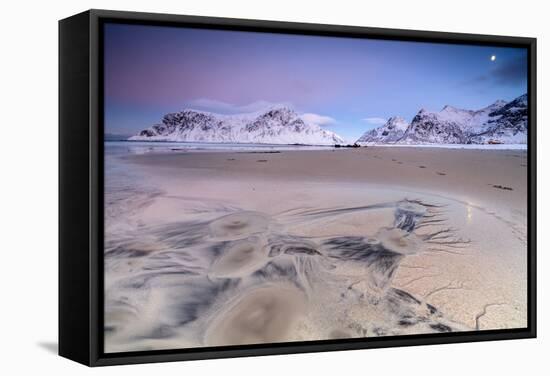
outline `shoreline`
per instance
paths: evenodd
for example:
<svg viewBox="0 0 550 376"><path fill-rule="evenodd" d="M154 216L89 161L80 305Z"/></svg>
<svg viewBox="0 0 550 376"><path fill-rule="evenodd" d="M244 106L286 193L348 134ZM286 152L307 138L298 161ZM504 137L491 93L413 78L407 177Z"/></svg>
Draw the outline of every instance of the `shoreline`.
<svg viewBox="0 0 550 376"><path fill-rule="evenodd" d="M426 148L453 149L480 150L494 151L501 150L527 150L527 144L359 144L363 147L403 147Z"/></svg>
<svg viewBox="0 0 550 376"><path fill-rule="evenodd" d="M145 145L149 144L157 146L162 145L170 146L171 145L201 145L213 147L217 150L227 151L232 149L223 149L232 146L246 148L279 148L282 150L288 150L294 148L297 150L312 150L313 148L332 149L342 148L343 149L350 148L353 143L347 144L337 145L291 144L256 144L232 142L223 143L194 141L185 141L137 140L109 140L105 139L103 143L116 143L141 144ZM479 150L527 150L527 144L379 144L357 143L362 148L382 148L387 147L391 148L402 147L427 148L456 149ZM188 149L191 151L195 149Z"/></svg>

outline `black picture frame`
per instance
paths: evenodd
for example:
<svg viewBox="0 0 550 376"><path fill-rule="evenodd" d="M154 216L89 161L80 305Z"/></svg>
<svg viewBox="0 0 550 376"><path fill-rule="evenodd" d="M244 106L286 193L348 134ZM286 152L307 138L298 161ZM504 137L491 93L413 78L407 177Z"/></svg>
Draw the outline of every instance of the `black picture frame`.
<svg viewBox="0 0 550 376"><path fill-rule="evenodd" d="M536 38L531 38L420 31L236 19L100 10L90 10L59 21L59 355L89 366L266 355L437 344L529 338L536 338ZM528 49L528 216L528 328L352 339L330 340L237 346L212 347L105 354L102 349L103 341L103 248L103 117L102 26L106 22L157 25L309 35L316 35L457 44L521 47Z"/></svg>

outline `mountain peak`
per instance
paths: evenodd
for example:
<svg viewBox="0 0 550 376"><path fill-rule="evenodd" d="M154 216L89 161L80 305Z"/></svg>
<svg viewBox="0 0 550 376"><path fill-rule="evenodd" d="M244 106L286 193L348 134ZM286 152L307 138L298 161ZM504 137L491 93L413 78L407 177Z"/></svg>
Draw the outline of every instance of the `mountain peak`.
<svg viewBox="0 0 550 376"><path fill-rule="evenodd" d="M278 116L298 116L298 115L292 108L285 106L274 106L269 108L264 112L262 116L269 116L273 117Z"/></svg>
<svg viewBox="0 0 550 376"><path fill-rule="evenodd" d="M505 106L508 102L499 99L490 105L477 111L478 112L485 112L487 111L492 112L497 110Z"/></svg>
<svg viewBox="0 0 550 376"><path fill-rule="evenodd" d="M394 129L399 129L403 131L405 131L409 125L409 124L406 120L399 116L394 116L389 118L385 125L387 127L391 129L396 128Z"/></svg>
<svg viewBox="0 0 550 376"><path fill-rule="evenodd" d="M442 111L456 111L459 109L455 107L450 105L445 105L442 109Z"/></svg>
<svg viewBox="0 0 550 376"><path fill-rule="evenodd" d="M402 138L406 131L409 126L408 122L399 116L395 116L389 118L385 124L364 133L356 142L359 143L395 143Z"/></svg>
<svg viewBox="0 0 550 376"><path fill-rule="evenodd" d="M503 106L507 104L508 103L504 100L500 99L496 101L491 105L489 106Z"/></svg>
<svg viewBox="0 0 550 376"><path fill-rule="evenodd" d="M516 102L524 104L525 106L527 105L528 95L527 93L526 93L522 95L513 100L512 102Z"/></svg>
<svg viewBox="0 0 550 376"><path fill-rule="evenodd" d="M292 108L282 105L270 107L264 111L242 114L225 115L191 109L167 114L162 118L162 122L142 131L138 134L129 138L129 140L147 141L145 140L184 142L227 142L250 143L291 144L330 145L345 143L343 139L334 133L311 124L306 124Z"/></svg>
<svg viewBox="0 0 550 376"><path fill-rule="evenodd" d="M430 112L422 108L413 119L405 134L398 142L409 144L454 144L477 143L526 143L527 131L527 107L526 96L521 96L510 102L499 100L487 107L479 110L470 110L462 109L449 105L444 106L440 112Z"/></svg>

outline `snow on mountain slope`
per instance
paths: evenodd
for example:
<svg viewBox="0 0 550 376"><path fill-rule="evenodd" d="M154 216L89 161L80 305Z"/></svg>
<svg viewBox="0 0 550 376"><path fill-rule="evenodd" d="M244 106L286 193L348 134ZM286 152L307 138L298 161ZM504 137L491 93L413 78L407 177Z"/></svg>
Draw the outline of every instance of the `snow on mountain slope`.
<svg viewBox="0 0 550 376"><path fill-rule="evenodd" d="M438 112L429 111L422 109L418 112L401 136L396 130L391 135L386 125L366 133L357 142L362 143L368 142L383 143L390 143L414 145L419 144L495 144L499 143L508 144L521 144L527 142L527 95L523 95L510 102L500 100L484 108L477 110L468 110L456 108L448 105Z"/></svg>
<svg viewBox="0 0 550 376"><path fill-rule="evenodd" d="M527 143L528 112L527 95L525 94L510 102L490 113L486 129L482 132L472 135L472 142L477 143L499 142L509 144L513 143L520 144Z"/></svg>
<svg viewBox="0 0 550 376"><path fill-rule="evenodd" d="M463 110L445 108L440 112L430 112L422 108L413 119L410 125L403 136L398 142L407 144L428 143L439 143L460 144L467 143L467 137L462 128L469 119L470 115L467 111Z"/></svg>
<svg viewBox="0 0 550 376"><path fill-rule="evenodd" d="M391 117L385 124L381 126L366 132L356 142L362 144L367 143L394 143L402 138L409 125L410 124L400 117Z"/></svg>
<svg viewBox="0 0 550 376"><path fill-rule="evenodd" d="M129 140L136 141L174 141L252 143L330 145L346 143L344 139L332 132L324 129L317 125L305 122L295 111L286 107L275 107L266 111L247 114L231 115L224 115L188 109L180 112L165 115L162 122L142 131L137 135L130 137Z"/></svg>
<svg viewBox="0 0 550 376"><path fill-rule="evenodd" d="M503 101L498 101L489 106L479 110L468 110L456 108L448 105L438 112L433 112L422 110L414 117L404 136L399 142L402 143L434 143L457 144L464 144L471 143L471 136L483 133L490 127L489 122L491 114L503 107L507 103Z"/></svg>

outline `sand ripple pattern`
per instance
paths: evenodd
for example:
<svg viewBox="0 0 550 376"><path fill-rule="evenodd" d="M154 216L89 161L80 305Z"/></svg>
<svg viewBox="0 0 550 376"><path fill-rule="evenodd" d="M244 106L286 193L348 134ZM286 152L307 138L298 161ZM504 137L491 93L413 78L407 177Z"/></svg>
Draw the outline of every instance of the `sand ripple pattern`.
<svg viewBox="0 0 550 376"><path fill-rule="evenodd" d="M467 242L457 237L453 230L445 228L442 207L417 200L404 200L365 206L298 210L274 216L252 211L213 212L208 220L203 212L193 220L139 228L134 235L112 236L106 243L105 260L106 282L105 319L106 351L110 352L278 342L441 332L470 329L446 318L440 310L406 291L392 287L392 281L399 264L410 255L434 250L451 251L457 247L467 247ZM376 233L351 236L310 237L291 235L293 223L309 223L313 226L351 214L385 210L393 213L393 224L379 229ZM427 227L432 230L417 233L417 228Z"/></svg>

